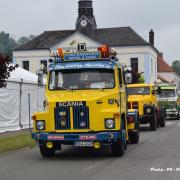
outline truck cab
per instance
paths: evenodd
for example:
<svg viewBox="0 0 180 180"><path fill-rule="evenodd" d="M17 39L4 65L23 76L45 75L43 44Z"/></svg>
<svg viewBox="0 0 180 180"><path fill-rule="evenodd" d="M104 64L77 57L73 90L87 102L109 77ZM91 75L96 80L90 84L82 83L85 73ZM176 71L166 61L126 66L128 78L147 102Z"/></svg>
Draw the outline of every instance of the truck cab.
<svg viewBox="0 0 180 180"><path fill-rule="evenodd" d="M161 88L161 90L157 95L158 104L160 107L164 107L166 112L166 118L169 119L179 119L180 117L180 107L178 102L178 98L176 86L174 84L170 83L158 83L157 86L157 88Z"/></svg>
<svg viewBox="0 0 180 180"><path fill-rule="evenodd" d="M139 116L139 120L140 124L145 124L149 123L150 125L150 129L152 130L156 130L158 125L159 126L165 127L165 123L164 116L162 116L161 111L158 107L157 103L156 92L154 84L129 84L128 86L127 84L128 103L128 109L134 109L138 110Z"/></svg>
<svg viewBox="0 0 180 180"><path fill-rule="evenodd" d="M123 70L121 66L115 58L112 59L108 53L103 51L75 52L64 52L61 50L56 53L57 54L51 62L48 69L48 75L46 89L46 95L45 108L44 112L37 112L33 114L32 118L34 121L34 131L32 136L38 143L40 151L43 157L46 157L54 155L56 151L61 149L61 145L71 145L85 147L103 148L105 145L109 145L114 156L122 156L126 147L126 141L128 140L128 136L126 112L126 95L123 74ZM108 57L104 57L104 54L108 54Z"/></svg>

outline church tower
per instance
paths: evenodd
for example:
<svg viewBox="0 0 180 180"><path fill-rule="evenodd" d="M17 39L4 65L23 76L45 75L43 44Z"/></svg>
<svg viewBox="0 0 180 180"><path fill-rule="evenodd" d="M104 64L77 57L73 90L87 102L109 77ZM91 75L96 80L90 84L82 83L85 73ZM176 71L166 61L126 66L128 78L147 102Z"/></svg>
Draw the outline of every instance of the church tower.
<svg viewBox="0 0 180 180"><path fill-rule="evenodd" d="M97 27L95 18L93 14L93 11L92 0L79 0L78 5L79 5L78 12L78 17L76 23L76 30L82 33L88 34L93 32Z"/></svg>

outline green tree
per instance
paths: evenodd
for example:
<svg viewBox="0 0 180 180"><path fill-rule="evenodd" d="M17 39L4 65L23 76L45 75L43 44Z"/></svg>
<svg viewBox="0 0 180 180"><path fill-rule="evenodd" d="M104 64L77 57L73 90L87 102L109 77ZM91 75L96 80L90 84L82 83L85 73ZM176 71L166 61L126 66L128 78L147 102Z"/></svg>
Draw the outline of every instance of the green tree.
<svg viewBox="0 0 180 180"><path fill-rule="evenodd" d="M17 45L16 41L12 38L11 38L9 34L2 31L1 33L0 31L0 53L7 56L11 56L12 49L16 47Z"/></svg>
<svg viewBox="0 0 180 180"><path fill-rule="evenodd" d="M19 38L17 42L18 46L22 45L31 40L35 38L37 36L33 35L29 35L31 36L26 37L28 36L23 36Z"/></svg>
<svg viewBox="0 0 180 180"><path fill-rule="evenodd" d="M180 75L180 60L175 60L174 62L173 60L172 67L175 71L176 73Z"/></svg>

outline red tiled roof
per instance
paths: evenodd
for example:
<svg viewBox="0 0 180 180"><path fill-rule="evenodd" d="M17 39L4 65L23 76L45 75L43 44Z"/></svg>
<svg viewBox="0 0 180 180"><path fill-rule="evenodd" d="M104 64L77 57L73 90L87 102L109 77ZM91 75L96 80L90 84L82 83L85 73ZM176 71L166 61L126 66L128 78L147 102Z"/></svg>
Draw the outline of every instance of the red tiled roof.
<svg viewBox="0 0 180 180"><path fill-rule="evenodd" d="M158 72L175 72L173 68L172 68L160 57L158 57L157 62L157 68Z"/></svg>

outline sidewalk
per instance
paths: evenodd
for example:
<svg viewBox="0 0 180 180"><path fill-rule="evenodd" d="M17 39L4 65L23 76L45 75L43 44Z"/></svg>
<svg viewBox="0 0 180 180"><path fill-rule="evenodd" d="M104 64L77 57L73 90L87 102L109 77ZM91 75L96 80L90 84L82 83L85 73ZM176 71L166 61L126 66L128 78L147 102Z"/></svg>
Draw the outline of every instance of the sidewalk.
<svg viewBox="0 0 180 180"><path fill-rule="evenodd" d="M28 129L22 129L24 130L10 131L0 133L0 138L4 137L8 137L18 135L25 134L29 133L30 136L30 130Z"/></svg>

